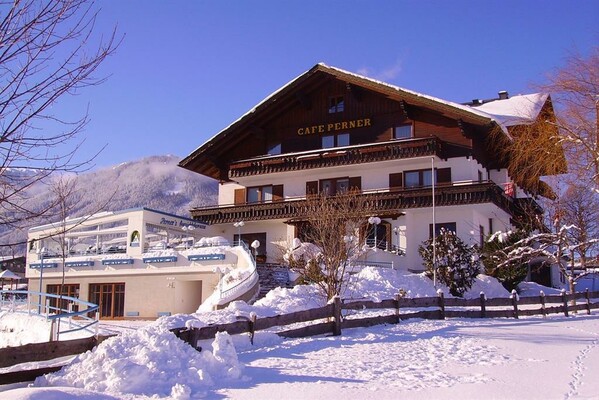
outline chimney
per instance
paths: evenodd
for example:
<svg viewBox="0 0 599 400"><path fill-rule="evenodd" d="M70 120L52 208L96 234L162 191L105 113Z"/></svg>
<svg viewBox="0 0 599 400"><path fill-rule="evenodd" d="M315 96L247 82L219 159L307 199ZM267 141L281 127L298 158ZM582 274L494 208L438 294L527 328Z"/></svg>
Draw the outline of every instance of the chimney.
<svg viewBox="0 0 599 400"><path fill-rule="evenodd" d="M504 100L509 98L508 92L504 90L498 92L499 98L499 100Z"/></svg>

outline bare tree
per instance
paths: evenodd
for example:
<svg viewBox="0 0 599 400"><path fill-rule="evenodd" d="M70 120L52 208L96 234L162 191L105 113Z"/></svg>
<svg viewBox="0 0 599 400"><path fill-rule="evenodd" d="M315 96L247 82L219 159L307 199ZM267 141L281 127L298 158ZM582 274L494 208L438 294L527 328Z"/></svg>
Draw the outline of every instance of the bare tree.
<svg viewBox="0 0 599 400"><path fill-rule="evenodd" d="M88 121L87 112L75 121L66 121L52 112L52 107L64 97L78 93L81 89L101 83L104 79L94 77L94 73L107 57L113 53L118 45L115 29L105 38L97 35L94 30L97 12L92 1L84 0L17 0L0 2L0 100L0 225L12 227L55 210L57 203L49 202L36 210L28 206L26 191L38 182L45 182L54 172L76 172L85 169L91 160L77 162L74 157L81 143L79 136ZM13 246L4 242L3 246Z"/></svg>
<svg viewBox="0 0 599 400"><path fill-rule="evenodd" d="M565 65L550 75L547 83L536 86L539 91L549 93L551 97L534 122L529 124L521 124L510 127L509 132L512 138L507 138L500 129L496 129L491 140L492 150L507 163L509 173L515 183L533 193L555 199L555 193L539 179L543 176L562 174L568 172L579 181L586 180L599 194L599 47L594 47L587 58L575 52L567 58Z"/></svg>
<svg viewBox="0 0 599 400"><path fill-rule="evenodd" d="M325 297L329 300L335 296L341 294L352 266L358 257L362 254L365 241L365 236L362 231L365 226L368 215L368 203L358 191L352 190L331 196L321 194L308 196L304 207L300 209L300 214L305 222L302 240L311 245L311 249L292 249L288 258L290 266L293 270L299 273L304 280L317 284Z"/></svg>
<svg viewBox="0 0 599 400"><path fill-rule="evenodd" d="M545 91L551 93L553 100L556 105L557 116L556 125L559 130L559 138L569 156L568 159L571 169L583 176L591 176L594 188L599 194L599 47L593 47L587 58L576 51L569 55L564 66L553 73L549 78L549 83L540 86Z"/></svg>
<svg viewBox="0 0 599 400"><path fill-rule="evenodd" d="M570 184L561 197L552 204L551 208L553 217L553 222L574 227L576 228L568 230L569 239L573 243L579 244L576 248L575 254L580 263L582 268L585 269L587 259L597 250L597 244L591 241L599 238L599 193L596 193L587 186L583 186L579 184Z"/></svg>
<svg viewBox="0 0 599 400"><path fill-rule="evenodd" d="M575 255L583 246L587 247L599 243L599 239L588 239L583 242L577 242L573 241L573 232L580 229L572 225L560 225L560 221L556 218L554 227L554 231L533 234L513 244L502 249L497 250L494 254L495 259L499 261L497 265L499 268L506 267L514 263L522 263L539 262L544 265L553 266L557 266L560 272L568 281L568 286L571 293L575 292L575 285L577 280L590 273L590 271L575 271L574 266Z"/></svg>

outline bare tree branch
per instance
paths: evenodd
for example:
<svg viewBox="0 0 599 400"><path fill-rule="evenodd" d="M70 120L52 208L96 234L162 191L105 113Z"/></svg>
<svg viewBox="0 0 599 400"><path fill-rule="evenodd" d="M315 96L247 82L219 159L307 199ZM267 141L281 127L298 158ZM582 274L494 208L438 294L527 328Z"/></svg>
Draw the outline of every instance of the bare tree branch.
<svg viewBox="0 0 599 400"><path fill-rule="evenodd" d="M71 122L53 114L53 106L66 96L79 93L82 89L100 84L106 78L94 76L98 68L117 48L121 39L116 37L116 28L105 38L95 32L97 13L93 0L58 0L49 2L38 0L17 0L0 2L0 78L0 225L15 227L19 224L50 213L58 204L55 200L35 209L29 206L27 192L34 184L46 182L54 173L79 172L88 168L95 157L82 161L75 161L75 156L82 143L79 137L89 120L88 112Z"/></svg>

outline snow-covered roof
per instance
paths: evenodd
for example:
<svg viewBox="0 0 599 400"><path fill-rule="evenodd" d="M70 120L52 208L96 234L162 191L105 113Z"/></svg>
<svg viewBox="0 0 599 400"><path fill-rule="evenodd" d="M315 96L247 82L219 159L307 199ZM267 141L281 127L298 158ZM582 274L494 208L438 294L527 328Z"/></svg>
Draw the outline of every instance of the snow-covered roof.
<svg viewBox="0 0 599 400"><path fill-rule="evenodd" d="M500 124L506 127L524 124L529 124L535 121L543 106L548 99L549 95L545 93L534 93L536 94L521 95L513 96L507 99L491 101L475 107L471 107L488 115Z"/></svg>

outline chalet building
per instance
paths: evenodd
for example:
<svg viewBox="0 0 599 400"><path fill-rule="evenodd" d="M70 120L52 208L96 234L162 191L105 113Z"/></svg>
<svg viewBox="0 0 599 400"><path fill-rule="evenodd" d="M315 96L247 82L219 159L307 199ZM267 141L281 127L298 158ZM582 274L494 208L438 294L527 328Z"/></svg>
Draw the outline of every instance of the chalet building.
<svg viewBox="0 0 599 400"><path fill-rule="evenodd" d="M355 188L369 200L370 208L364 211L364 234L373 251L365 255L364 263L384 263L398 269L423 270L418 251L419 245L443 227L455 231L468 245L480 244L489 232L512 229L526 209L540 210L533 197L551 191L545 186L521 187L509 176L505 157L500 157L496 149L509 141L514 130L554 114L548 94L534 94L509 97L506 92L500 92L497 99L473 101L467 104L459 104L418 93L322 64L318 64L278 90L198 148L180 162L180 166L220 181L218 205L191 209L192 218L206 222L229 240L260 241L258 252L263 261L277 263L281 258L281 247L286 247L297 237L302 238L302 207L310 193L320 192L331 195ZM368 217L379 217L370 221L381 221L375 226L368 226ZM434 195L434 228L433 223L433 191Z"/></svg>

